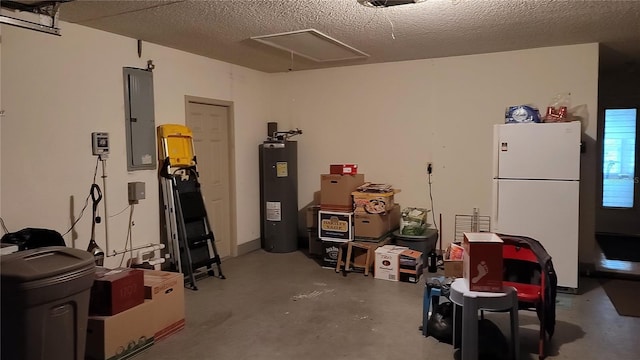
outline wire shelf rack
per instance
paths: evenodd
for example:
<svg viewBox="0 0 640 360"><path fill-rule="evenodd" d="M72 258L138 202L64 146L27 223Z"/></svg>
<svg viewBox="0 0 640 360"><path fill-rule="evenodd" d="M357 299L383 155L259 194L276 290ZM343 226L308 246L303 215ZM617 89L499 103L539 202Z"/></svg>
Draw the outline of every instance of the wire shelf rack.
<svg viewBox="0 0 640 360"><path fill-rule="evenodd" d="M463 232L489 232L491 227L491 221L490 216L482 216L476 214L472 215L455 215L455 242L463 242Z"/></svg>

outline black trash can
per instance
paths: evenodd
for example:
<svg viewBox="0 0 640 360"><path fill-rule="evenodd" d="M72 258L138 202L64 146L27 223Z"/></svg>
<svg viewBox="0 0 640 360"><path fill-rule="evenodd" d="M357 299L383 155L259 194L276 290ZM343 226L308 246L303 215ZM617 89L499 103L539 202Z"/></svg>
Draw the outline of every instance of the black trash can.
<svg viewBox="0 0 640 360"><path fill-rule="evenodd" d="M3 359L40 360L84 360L87 319L91 287L94 279L95 267L93 256L86 251L59 246L53 246L21 251L0 257L1 297L1 353Z"/></svg>
<svg viewBox="0 0 640 360"><path fill-rule="evenodd" d="M392 233L395 240L396 245L408 247L410 249L422 252L423 254L423 264L428 264L428 254L431 250L435 248L438 238L438 231L433 228L427 228L424 234L419 236L409 235L401 235L398 229Z"/></svg>

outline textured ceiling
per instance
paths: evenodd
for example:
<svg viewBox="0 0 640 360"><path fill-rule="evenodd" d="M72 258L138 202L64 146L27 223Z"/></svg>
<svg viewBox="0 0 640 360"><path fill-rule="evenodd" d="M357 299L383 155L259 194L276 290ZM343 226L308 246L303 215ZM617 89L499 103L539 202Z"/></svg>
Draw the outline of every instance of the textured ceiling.
<svg viewBox="0 0 640 360"><path fill-rule="evenodd" d="M453 56L551 46L598 42L603 45L601 62L607 67L619 66L640 59L640 1L468 0L429 0L416 4L382 8L365 7L356 0L278 0L140 1L93 1L77 0L61 5L60 19L66 21L189 52L266 72L279 72L295 70ZM254 41L250 37L306 29L313 28L368 54L370 58L326 63L317 63L291 54Z"/></svg>

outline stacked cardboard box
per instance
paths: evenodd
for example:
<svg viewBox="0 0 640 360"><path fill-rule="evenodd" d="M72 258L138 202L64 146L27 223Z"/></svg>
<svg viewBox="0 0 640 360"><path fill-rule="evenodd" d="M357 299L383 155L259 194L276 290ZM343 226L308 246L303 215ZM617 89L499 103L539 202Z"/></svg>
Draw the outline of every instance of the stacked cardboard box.
<svg viewBox="0 0 640 360"><path fill-rule="evenodd" d="M368 182L358 187L357 191L352 192L355 223L355 237L360 240L380 239L386 236L394 230L399 227L400 217L400 206L394 202L394 194L400 191L398 189L394 189L388 184L377 184Z"/></svg>
<svg viewBox="0 0 640 360"><path fill-rule="evenodd" d="M332 269L332 270L336 268L337 264L340 247L343 243L342 242L328 241L322 241L322 246L321 265L323 268Z"/></svg>
<svg viewBox="0 0 640 360"><path fill-rule="evenodd" d="M372 214L364 212L354 212L354 218L355 228L354 230L355 238L359 240L372 240L382 238L399 227L400 217L400 204L395 204L388 212L380 214Z"/></svg>
<svg viewBox="0 0 640 360"><path fill-rule="evenodd" d="M393 281L399 281L399 258L401 253L408 248L392 245L386 245L375 249L375 259L374 278L379 279Z"/></svg>
<svg viewBox="0 0 640 360"><path fill-rule="evenodd" d="M374 278L379 279L393 281L398 281L414 283L418 282L422 273L423 264L422 261L422 252L409 249L407 247L392 245L386 245L376 249L375 254L375 271Z"/></svg>
<svg viewBox="0 0 640 360"><path fill-rule="evenodd" d="M324 241L347 242L353 240L353 213L319 210L319 237Z"/></svg>
<svg viewBox="0 0 640 360"><path fill-rule="evenodd" d="M320 209L320 205L309 205L306 210L306 227L307 231L308 243L309 255L316 256L322 255L322 242L319 237L318 228L318 213Z"/></svg>
<svg viewBox="0 0 640 360"><path fill-rule="evenodd" d="M318 236L322 241L322 251L323 267L334 268L337 264L337 256L339 248L343 242L352 241L354 237L353 224L353 206L351 193L359 186L364 184L364 174L350 173L352 174L321 174L320 208L322 209L318 212Z"/></svg>
<svg viewBox="0 0 640 360"><path fill-rule="evenodd" d="M414 250L408 249L400 253L399 262L399 280L403 282L417 283L422 275L423 265L422 256L422 252Z"/></svg>
<svg viewBox="0 0 640 360"><path fill-rule="evenodd" d="M154 325L152 321L156 310L152 300L147 300L141 304L113 316L88 316L85 359L94 360L111 360L126 359L146 349L154 344Z"/></svg>
<svg viewBox="0 0 640 360"><path fill-rule="evenodd" d="M345 175L337 174L321 174L321 197L320 201L322 210L351 213L353 211L352 194L358 187L364 184L364 174Z"/></svg>
<svg viewBox="0 0 640 360"><path fill-rule="evenodd" d="M155 306L158 311L151 320L155 323L154 328L155 329L154 338L156 342L165 338L183 329L185 325L184 284L184 279L183 274L179 273L150 270L144 270L144 276L145 298L155 302Z"/></svg>
<svg viewBox="0 0 640 360"><path fill-rule="evenodd" d="M144 298L144 270L124 268L110 269L99 267L96 271L96 275L91 292L85 351L85 358L93 360L114 359L119 359L128 357L138 353L154 344L154 330L152 325L147 319L153 317L153 304Z"/></svg>
<svg viewBox="0 0 640 360"><path fill-rule="evenodd" d="M394 189L387 192L370 192L356 191L352 192L354 208L354 212L361 213L379 214L389 212L394 206L394 195L400 190Z"/></svg>
<svg viewBox="0 0 640 360"><path fill-rule="evenodd" d="M179 273L145 270L120 269L121 271L106 276L121 279L114 274L124 273L135 278L135 287L118 287L123 290L120 296L108 296L98 300L99 292L92 292L92 302L104 304L104 308L114 308L124 300L120 297L129 298L134 295L128 294L126 290L131 290L131 294L135 294L136 300L140 294L143 302L111 315L93 315L88 317L86 343L85 358L92 360L110 360L127 359L151 346L157 341L183 328L185 316L183 275ZM104 287L105 280L103 276L94 283L99 287ZM114 284L111 289L117 289Z"/></svg>

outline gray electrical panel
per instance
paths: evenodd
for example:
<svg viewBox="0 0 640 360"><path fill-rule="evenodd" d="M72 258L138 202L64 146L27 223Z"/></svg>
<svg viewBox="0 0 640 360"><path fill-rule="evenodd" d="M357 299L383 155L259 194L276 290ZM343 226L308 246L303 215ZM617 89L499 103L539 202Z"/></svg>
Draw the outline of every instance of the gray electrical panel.
<svg viewBox="0 0 640 360"><path fill-rule="evenodd" d="M125 124L127 159L127 171L151 169L156 169L156 155L157 151L156 142L156 133L154 109L153 74L151 70L123 67L125 111Z"/></svg>
<svg viewBox="0 0 640 360"><path fill-rule="evenodd" d="M264 250L279 253L292 252L298 249L298 193L297 174L297 143L293 141L283 141L279 142L266 142L259 145L260 179L261 233L261 245Z"/></svg>

